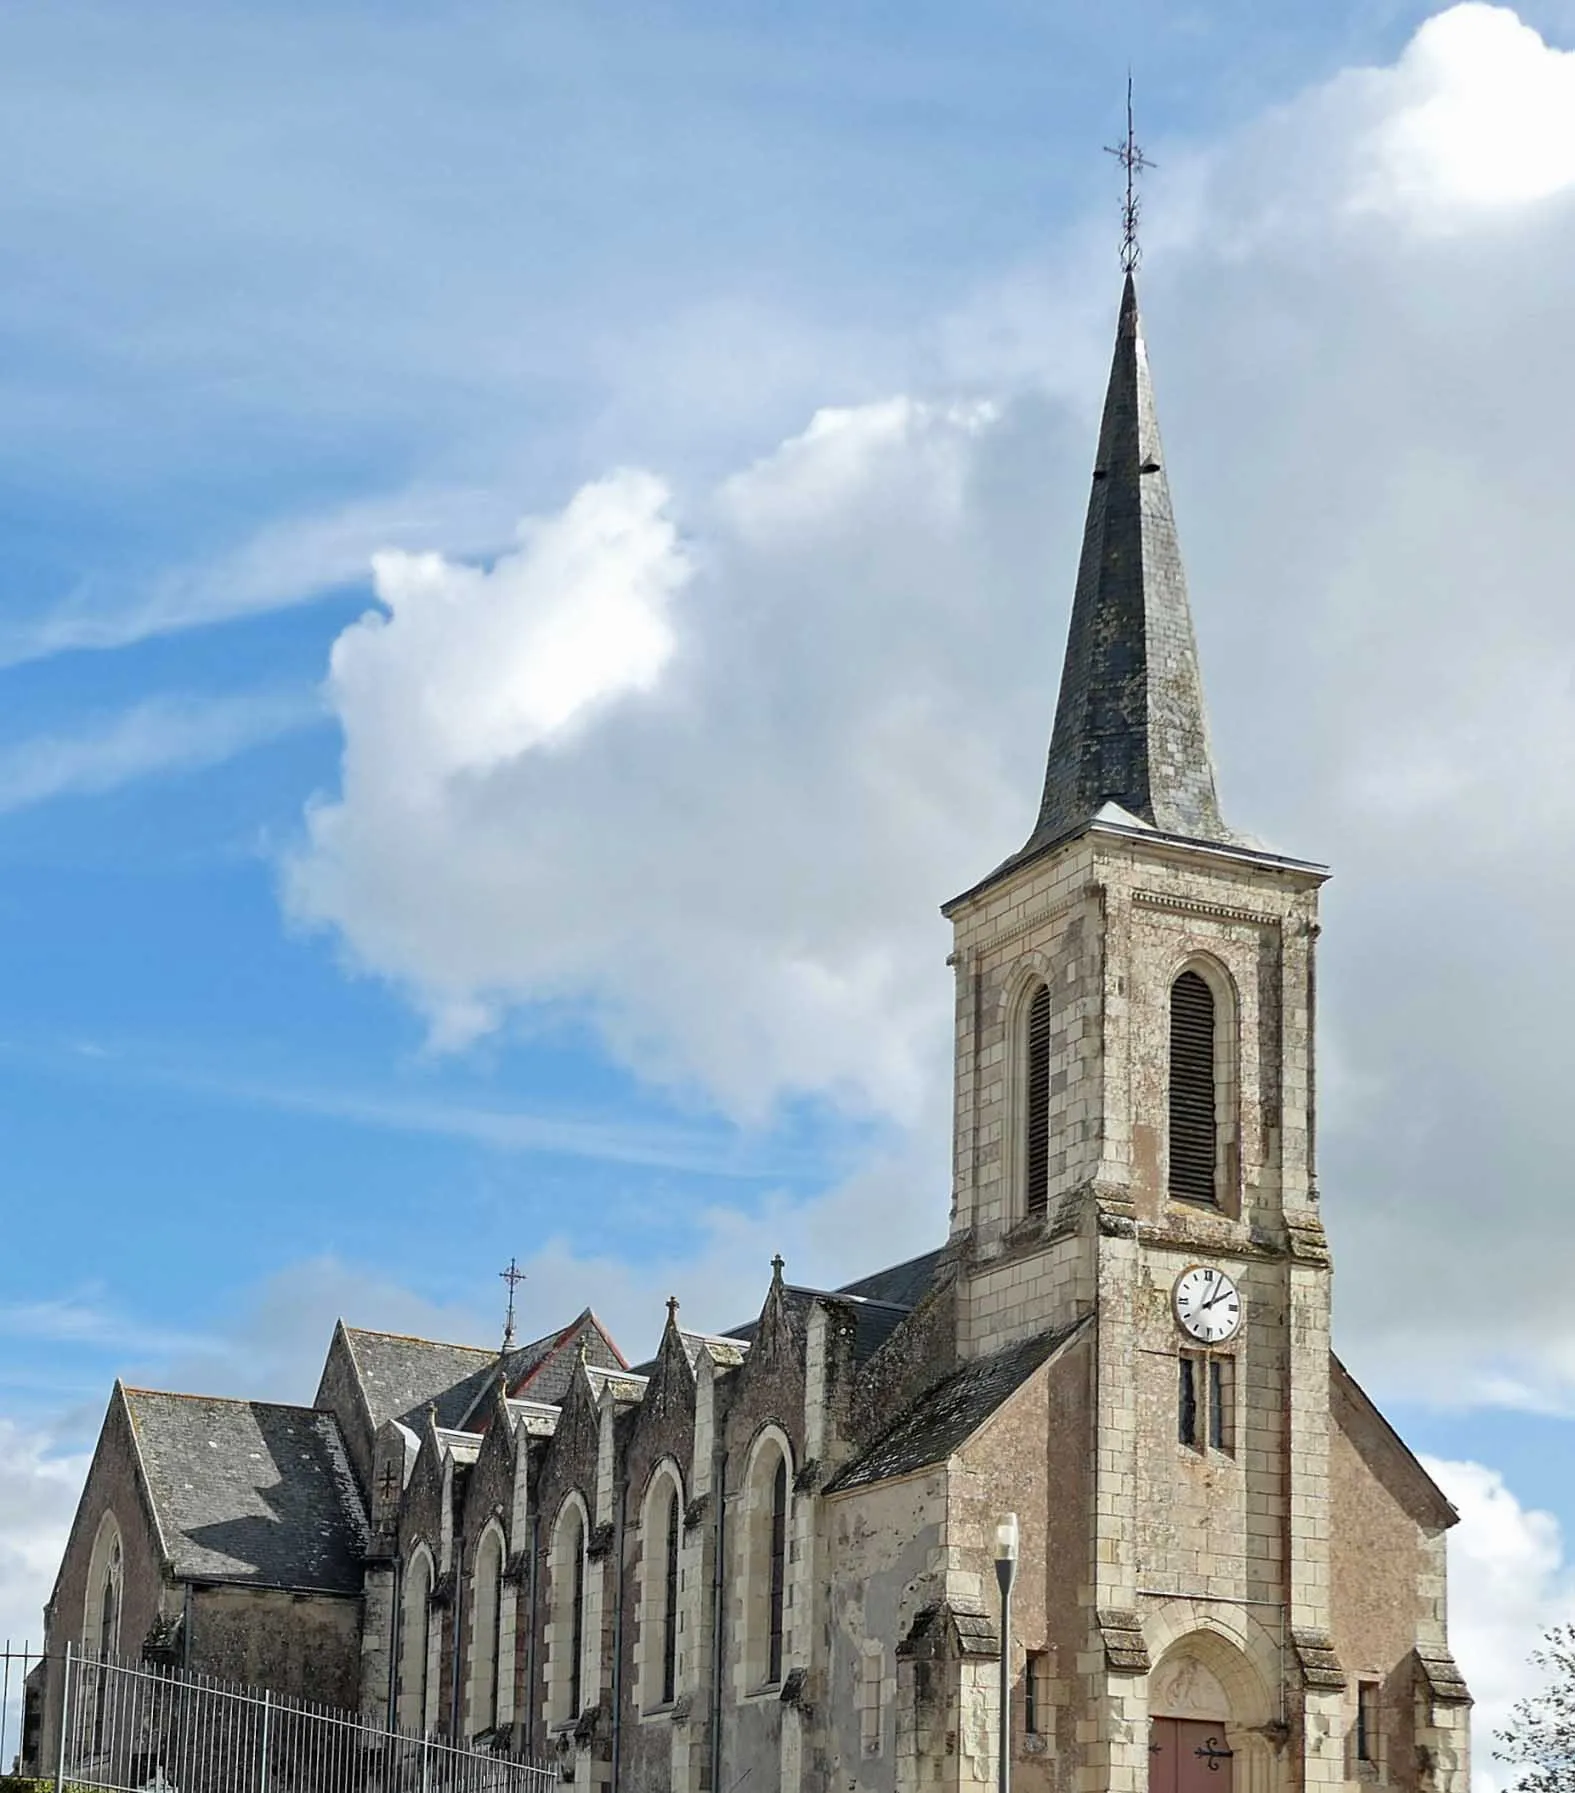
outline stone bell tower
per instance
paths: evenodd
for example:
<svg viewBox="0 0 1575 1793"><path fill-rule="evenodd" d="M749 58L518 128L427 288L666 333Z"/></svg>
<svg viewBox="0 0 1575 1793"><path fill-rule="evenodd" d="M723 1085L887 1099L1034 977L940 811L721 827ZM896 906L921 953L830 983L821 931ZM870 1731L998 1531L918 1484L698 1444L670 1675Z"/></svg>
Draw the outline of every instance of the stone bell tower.
<svg viewBox="0 0 1575 1793"><path fill-rule="evenodd" d="M1345 1781L1351 1686L1332 1643L1330 1266L1315 1177L1314 1002L1319 866L1268 852L1226 824L1220 809L1194 636L1133 278L1124 285L1040 812L1025 847L944 908L954 926L957 1026L953 1247L958 1263L958 1354L974 1359L1094 1316L1092 1386L1083 1421L1090 1474L1078 1616L1067 1638L1087 1741L1080 1785L1142 1791L1180 1759L1159 1671L1167 1649L1190 1637L1190 1686L1234 1687L1216 1739L1240 1790Z"/></svg>
<svg viewBox="0 0 1575 1793"><path fill-rule="evenodd" d="M1328 1268L1314 1175L1313 958L1321 867L1268 852L1227 826L1220 812L1192 623L1132 275L1124 287L1040 811L1026 846L949 905L958 993L953 1235L970 1267L960 1347L977 1354L1062 1323L1094 1304L1105 1242L1167 1239L1257 1262L1264 1253Z"/></svg>

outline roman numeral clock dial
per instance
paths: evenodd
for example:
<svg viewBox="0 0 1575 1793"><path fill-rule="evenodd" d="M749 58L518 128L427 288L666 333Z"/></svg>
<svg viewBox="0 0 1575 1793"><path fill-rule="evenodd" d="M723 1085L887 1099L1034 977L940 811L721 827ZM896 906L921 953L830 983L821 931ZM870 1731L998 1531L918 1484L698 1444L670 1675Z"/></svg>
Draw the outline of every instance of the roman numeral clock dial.
<svg viewBox="0 0 1575 1793"><path fill-rule="evenodd" d="M1177 1278L1173 1291L1173 1308L1178 1324L1192 1338L1206 1344L1220 1344L1231 1338L1239 1329L1242 1317L1242 1298L1234 1281L1224 1272L1213 1267L1200 1265L1188 1268Z"/></svg>

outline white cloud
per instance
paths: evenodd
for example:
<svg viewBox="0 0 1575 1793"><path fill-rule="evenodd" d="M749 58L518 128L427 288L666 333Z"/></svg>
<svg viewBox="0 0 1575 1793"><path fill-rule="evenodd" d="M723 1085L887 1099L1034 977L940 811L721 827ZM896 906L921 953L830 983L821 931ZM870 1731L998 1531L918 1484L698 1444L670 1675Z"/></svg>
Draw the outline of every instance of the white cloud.
<svg viewBox="0 0 1575 1793"><path fill-rule="evenodd" d="M310 693L280 691L221 698L161 698L147 700L77 733L40 735L0 748L0 812L20 809L65 796L104 793L145 777L204 768L318 720L322 708Z"/></svg>
<svg viewBox="0 0 1575 1793"><path fill-rule="evenodd" d="M36 1648L42 1634L42 1608L51 1590L88 1460L84 1455L60 1455L49 1432L25 1428L9 1418L0 1418L0 1642L9 1637L18 1648L28 1639Z"/></svg>
<svg viewBox="0 0 1575 1793"><path fill-rule="evenodd" d="M30 620L12 623L0 637L0 668L69 651L120 648L155 637L310 603L344 587L364 585L373 557L407 544L425 549L436 540L457 553L485 553L508 542L511 517L492 489L418 488L356 501L326 511L270 522L234 547L200 564L175 569L140 587L124 590L84 589L67 602Z"/></svg>
<svg viewBox="0 0 1575 1793"><path fill-rule="evenodd" d="M982 869L1021 815L989 741L970 728L942 654L971 679L1000 673L974 622L972 593L1027 581L1028 567L1002 575L991 500L972 489L1002 422L989 407L899 403L820 414L805 432L704 499L681 546L660 484L632 473L583 489L558 517L528 526L519 552L485 572L434 559L379 562L379 590L390 610L359 622L335 644L330 695L346 733L342 794L311 810L309 845L288 870L294 912L341 928L360 962L410 984L449 1040L522 1001L588 1000L617 1050L647 1074L698 1080L738 1113L757 1114L788 1090L843 1090L857 1103L911 1116L940 1059L947 996L935 902L968 864ZM958 817L974 824L973 852L954 855Z"/></svg>
<svg viewBox="0 0 1575 1793"><path fill-rule="evenodd" d="M1493 1759L1494 1737L1516 1702L1541 1684L1541 1675L1527 1660L1552 1624L1567 1622L1575 1584L1559 1524L1552 1514L1522 1506L1499 1472L1478 1463L1427 1459L1425 1466L1460 1512L1460 1523L1449 1535L1449 1631L1452 1650L1473 1694L1473 1787L1476 1793L1492 1793L1514 1779L1509 1766Z"/></svg>
<svg viewBox="0 0 1575 1793"><path fill-rule="evenodd" d="M1379 115L1357 151L1360 176L1353 203L1446 231L1466 227L1483 213L1530 204L1575 187L1575 54L1551 47L1511 9L1472 2L1439 13L1421 26L1394 68L1369 77Z"/></svg>

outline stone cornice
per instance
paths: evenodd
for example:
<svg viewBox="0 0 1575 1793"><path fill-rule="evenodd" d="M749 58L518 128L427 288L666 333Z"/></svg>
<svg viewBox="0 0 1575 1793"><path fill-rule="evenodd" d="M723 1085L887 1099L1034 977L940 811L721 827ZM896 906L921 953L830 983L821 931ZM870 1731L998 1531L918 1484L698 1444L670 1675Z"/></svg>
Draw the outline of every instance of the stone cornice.
<svg viewBox="0 0 1575 1793"><path fill-rule="evenodd" d="M1135 888L1131 893L1131 901L1136 906L1198 916L1209 919L1233 921L1276 930L1284 928L1286 917L1202 900L1188 898L1167 892Z"/></svg>

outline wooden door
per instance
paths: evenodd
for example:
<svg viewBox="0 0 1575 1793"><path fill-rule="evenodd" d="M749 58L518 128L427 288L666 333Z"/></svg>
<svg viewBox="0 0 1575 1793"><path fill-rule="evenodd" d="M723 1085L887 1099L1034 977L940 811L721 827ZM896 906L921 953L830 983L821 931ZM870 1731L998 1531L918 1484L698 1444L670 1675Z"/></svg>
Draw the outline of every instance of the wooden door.
<svg viewBox="0 0 1575 1793"><path fill-rule="evenodd" d="M1222 1722L1161 1718L1151 1720L1149 1793L1232 1793L1232 1756Z"/></svg>

